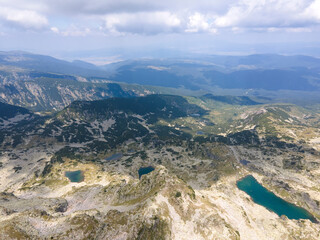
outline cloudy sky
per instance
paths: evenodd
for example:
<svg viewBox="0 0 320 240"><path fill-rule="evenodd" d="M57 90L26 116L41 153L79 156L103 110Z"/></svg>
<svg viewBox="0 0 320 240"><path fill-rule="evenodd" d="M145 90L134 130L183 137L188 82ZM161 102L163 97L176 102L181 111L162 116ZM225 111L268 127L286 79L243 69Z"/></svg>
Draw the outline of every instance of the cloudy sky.
<svg viewBox="0 0 320 240"><path fill-rule="evenodd" d="M132 49L150 51L168 49L200 53L220 53L235 54L271 51L282 53L300 53L320 55L320 0L162 0L158 1L142 0L0 0L0 42L1 50L24 50L50 54L83 52L98 52L104 50L114 54Z"/></svg>

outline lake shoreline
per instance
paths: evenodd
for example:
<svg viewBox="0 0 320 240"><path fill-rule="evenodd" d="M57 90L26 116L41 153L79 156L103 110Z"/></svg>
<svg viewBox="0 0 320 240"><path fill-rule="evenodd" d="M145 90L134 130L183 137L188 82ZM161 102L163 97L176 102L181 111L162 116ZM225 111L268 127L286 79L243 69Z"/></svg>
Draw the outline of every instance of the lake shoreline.
<svg viewBox="0 0 320 240"><path fill-rule="evenodd" d="M274 193L266 188L261 184L251 175L247 175L236 181L236 185L238 189L244 192L249 195L251 199L254 203L264 207L268 210L276 214L280 217L284 215L289 219L297 219L295 220L304 219L308 219L314 223L320 223L310 212L303 208L285 200L278 196Z"/></svg>

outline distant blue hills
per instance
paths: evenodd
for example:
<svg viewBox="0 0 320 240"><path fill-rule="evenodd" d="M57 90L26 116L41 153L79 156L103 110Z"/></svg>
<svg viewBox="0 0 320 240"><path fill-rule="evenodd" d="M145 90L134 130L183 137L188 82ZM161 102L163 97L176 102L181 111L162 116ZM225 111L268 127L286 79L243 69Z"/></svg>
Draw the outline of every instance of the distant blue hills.
<svg viewBox="0 0 320 240"><path fill-rule="evenodd" d="M96 78L107 79L115 82L176 88L184 88L193 90L206 89L207 86L215 86L228 89L260 89L276 91L277 90L290 90L313 91L320 89L320 59L312 57L299 55L293 56L287 56L272 54L258 54L246 56L221 56L209 55L207 56L183 59L153 59L131 60L100 66L78 60L71 62L57 59L49 56L39 55L17 51L12 52L0 52L0 65L23 68L32 72L42 73L45 77L50 73L85 77L89 79ZM64 78L71 78L64 75Z"/></svg>

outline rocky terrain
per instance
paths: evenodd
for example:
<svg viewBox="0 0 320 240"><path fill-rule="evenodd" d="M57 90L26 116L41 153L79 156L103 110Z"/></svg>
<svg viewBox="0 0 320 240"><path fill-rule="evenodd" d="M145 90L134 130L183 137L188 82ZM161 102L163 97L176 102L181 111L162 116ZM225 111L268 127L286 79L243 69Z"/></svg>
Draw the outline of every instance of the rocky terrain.
<svg viewBox="0 0 320 240"><path fill-rule="evenodd" d="M0 239L7 239L299 239L319 239L320 225L307 219L295 220L280 216L257 204L244 192L237 188L236 182L244 176L251 174L265 187L280 197L309 211L316 219L320 220L320 197L319 112L289 104L264 104L245 98L182 97L167 95L151 95L146 97L114 98L98 101L76 101L55 115L42 117L25 109L5 104L0 104ZM83 174L83 181L73 183L66 177L65 171L79 171ZM153 172L139 176L139 168L153 166Z"/></svg>
<svg viewBox="0 0 320 240"><path fill-rule="evenodd" d="M71 76L52 74L52 76L45 76L48 74L37 76L30 76L31 73L17 72L6 75L0 73L0 100L7 103L22 106L35 111L54 111L61 110L75 100L92 100L103 99L111 97L128 97L137 95L132 91L124 91L119 84L111 83L99 83L83 82L81 79Z"/></svg>

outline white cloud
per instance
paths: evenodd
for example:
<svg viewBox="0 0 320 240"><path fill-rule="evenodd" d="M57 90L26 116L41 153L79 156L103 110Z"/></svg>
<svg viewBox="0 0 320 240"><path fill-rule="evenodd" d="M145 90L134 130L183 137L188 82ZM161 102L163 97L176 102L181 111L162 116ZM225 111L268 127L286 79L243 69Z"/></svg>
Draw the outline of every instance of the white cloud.
<svg viewBox="0 0 320 240"><path fill-rule="evenodd" d="M71 25L70 27L64 30L60 30L59 28L55 27L51 27L51 29L50 29L53 33L61 35L67 37L83 37L88 35L92 32L91 29L86 27L82 28L78 27L74 25Z"/></svg>
<svg viewBox="0 0 320 240"><path fill-rule="evenodd" d="M218 17L215 20L215 25L218 27L230 27L237 26L237 24L241 19L245 13L245 10L239 7L233 7L229 9L229 10L225 15Z"/></svg>
<svg viewBox="0 0 320 240"><path fill-rule="evenodd" d="M60 32L58 28L56 27L51 27L50 30L55 33L58 34Z"/></svg>
<svg viewBox="0 0 320 240"><path fill-rule="evenodd" d="M242 0L232 5L225 14L218 16L215 20L215 25L218 27L238 27L253 28L260 27L268 29L269 28L277 28L294 27L301 28L302 26L311 24L309 17L301 14L309 5L312 2L309 0L303 0L305 1L297 0Z"/></svg>
<svg viewBox="0 0 320 240"><path fill-rule="evenodd" d="M34 11L30 10L23 10L5 7L1 7L0 10L0 19L6 23L10 25L27 29L31 29L38 30L45 28L48 24L48 21L46 17Z"/></svg>
<svg viewBox="0 0 320 240"><path fill-rule="evenodd" d="M189 21L187 25L187 29L184 31L187 32L195 33L200 32L207 32L216 33L217 31L216 29L211 26L213 25L209 23L210 19L209 19L205 16L197 12L189 17Z"/></svg>
<svg viewBox="0 0 320 240"><path fill-rule="evenodd" d="M167 11L170 12L177 12L183 9L188 9L192 11L205 12L209 11L224 12L234 0L215 1L209 0L163 0L159 1L141 0L89 0L40 0L0 0L0 4L2 3L12 6L22 6L26 8L31 7L35 9L53 13L66 14L74 14L79 15L83 14L100 15L119 13L151 12Z"/></svg>
<svg viewBox="0 0 320 240"><path fill-rule="evenodd" d="M81 29L76 28L72 28L65 31L63 31L60 33L64 36L79 37L83 37L89 35L91 33L91 29L87 28Z"/></svg>
<svg viewBox="0 0 320 240"><path fill-rule="evenodd" d="M298 33L308 33L312 32L312 29L308 27L300 27L302 28L297 27L295 28L285 28L286 33L287 32Z"/></svg>
<svg viewBox="0 0 320 240"><path fill-rule="evenodd" d="M107 15L103 17L104 22L104 29L112 33L120 34L123 33L153 34L162 33L168 33L180 31L181 24L181 20L175 15L169 12L141 12L133 14L131 13L111 14Z"/></svg>
<svg viewBox="0 0 320 240"><path fill-rule="evenodd" d="M74 35L84 36L97 31L119 34L133 33L138 34L179 33L216 33L220 28L227 29L231 32L241 32L259 29L269 32L273 29L296 32L303 31L302 29L309 29L320 24L320 0L226 0L222 1L202 0L163 0L159 1L141 0L47 0L0 0L0 23L10 26L36 30L47 28L56 33L67 36ZM81 30L72 27L82 25ZM98 27L103 19L103 27ZM90 23L85 21L90 18ZM51 25L47 22L49 18Z"/></svg>
<svg viewBox="0 0 320 240"><path fill-rule="evenodd" d="M312 2L308 8L306 8L302 15L308 18L312 18L319 21L320 19L320 0L314 0L316 1Z"/></svg>

